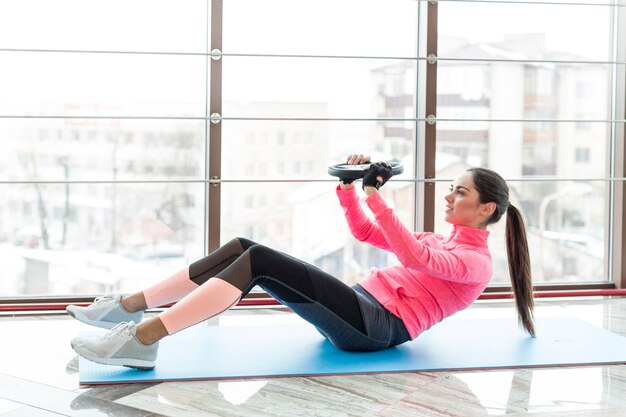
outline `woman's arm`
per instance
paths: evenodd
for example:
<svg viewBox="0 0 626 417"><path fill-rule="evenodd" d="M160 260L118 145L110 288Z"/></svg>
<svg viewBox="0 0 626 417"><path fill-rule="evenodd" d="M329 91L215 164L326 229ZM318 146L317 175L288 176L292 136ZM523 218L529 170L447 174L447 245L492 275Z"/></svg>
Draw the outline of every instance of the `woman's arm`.
<svg viewBox="0 0 626 417"><path fill-rule="evenodd" d="M484 279L485 273L491 274L490 260L482 256L478 256L472 249L444 250L436 249L427 245L403 224L383 199L375 186L366 185L362 188L367 196L366 201L376 220L376 233L382 235L382 239L387 243L387 249L393 252L404 266L419 270L431 276L441 279L458 282L469 283L481 283ZM376 172L371 172L371 178L364 178L364 184L384 183L385 178L378 176Z"/></svg>
<svg viewBox="0 0 626 417"><path fill-rule="evenodd" d="M378 225L369 218L365 213L354 188L353 184L340 185L337 190L337 194L345 215L347 223L352 234L357 240L369 243L379 248L386 250L391 250Z"/></svg>
<svg viewBox="0 0 626 417"><path fill-rule="evenodd" d="M458 282L469 283L477 283L483 281L486 270L490 268L488 260L482 256L476 256L475 252L468 249L448 250L440 250L428 246L403 224L383 199L374 187L368 187L374 190L366 190L367 197L366 201L377 222L380 232L384 237L385 241L389 243L390 250L395 253L399 260L404 266L419 270L431 276L441 279Z"/></svg>
<svg viewBox="0 0 626 417"><path fill-rule="evenodd" d="M354 189L354 183L350 180L340 179L340 184L337 193L349 227L352 234L357 240L369 243L377 247L385 250L389 250L389 246L386 241L379 228L365 213L361 205L358 197ZM372 158L359 154L352 154L347 157L346 164L357 165L370 163Z"/></svg>

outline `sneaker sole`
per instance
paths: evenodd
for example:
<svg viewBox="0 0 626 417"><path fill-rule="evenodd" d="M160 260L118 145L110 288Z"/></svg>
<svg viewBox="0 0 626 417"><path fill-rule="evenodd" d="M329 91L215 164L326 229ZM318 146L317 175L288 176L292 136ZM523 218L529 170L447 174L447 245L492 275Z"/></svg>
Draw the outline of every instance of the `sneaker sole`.
<svg viewBox="0 0 626 417"><path fill-rule="evenodd" d="M94 355L91 351L87 350L83 350L79 347L76 347L72 345L72 349L78 354L84 358L93 362L106 365L121 366L142 370L152 370L156 365L155 361L150 361L137 359L127 358L102 358Z"/></svg>

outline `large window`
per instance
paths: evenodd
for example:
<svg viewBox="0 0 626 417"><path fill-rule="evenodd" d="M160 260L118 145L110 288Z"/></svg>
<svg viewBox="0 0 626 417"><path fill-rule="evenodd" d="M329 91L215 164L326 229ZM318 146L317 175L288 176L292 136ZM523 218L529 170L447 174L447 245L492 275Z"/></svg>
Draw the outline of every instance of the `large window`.
<svg viewBox="0 0 626 417"><path fill-rule="evenodd" d="M355 241L349 233L334 191L336 184L326 174L328 164L341 162L350 153L370 153L374 159L405 161L405 181L396 181L387 186L384 194L396 205L399 215L413 228L414 196L414 166L416 137L415 106L419 3L413 1L331 0L312 2L284 0L233 0L224 2L223 25L223 88L221 226L222 243L240 234L315 264L348 282L355 282L364 276L371 266L385 266L395 261L392 256ZM397 77L389 77L389 68L396 68ZM390 117L401 120L386 121Z"/></svg>
<svg viewBox="0 0 626 417"><path fill-rule="evenodd" d="M609 196L611 128L615 115L611 106L611 87L614 34L611 30L615 9L605 4L524 4L501 2L442 2L439 6L439 55L443 60L438 63L437 117L451 120L439 122L437 131L438 175L454 175L467 166L488 166L510 179L511 200L526 216L535 283L563 283L604 281L609 279L607 252L610 211ZM495 262L494 283L509 281L504 251L503 224L494 227L491 242Z"/></svg>
<svg viewBox="0 0 626 417"><path fill-rule="evenodd" d="M509 180L512 202L526 215L536 284L599 283L613 280L610 267L615 174L616 105L626 94L616 88L616 51L625 45L615 32L615 14L623 8L603 2L580 4L493 1L339 0L224 0L148 1L8 0L0 2L0 260L0 297L82 295L137 290L205 255L211 247L240 235L290 253L352 283L362 278L372 266L382 267L397 262L394 256L355 241L350 235L334 192L336 182L326 174L327 166L352 153L370 154L374 159L403 161L406 171L383 188L384 195L408 227L419 229L424 222L425 184L435 181L433 231L447 234L450 228L443 220L443 195L452 179L470 166L490 166ZM508 282L502 223L493 227L490 242L494 258L494 285ZM424 98L431 90L436 92L435 137L426 138ZM436 37L438 45L436 59L427 60L426 43ZM435 160L436 178L425 178L424 160ZM427 84L426 68L436 62L437 85ZM427 154L426 141L436 140L436 148ZM436 21L427 12L436 6ZM211 50L218 39L221 50Z"/></svg>
<svg viewBox="0 0 626 417"><path fill-rule="evenodd" d="M0 2L0 56L0 189L2 196L0 210L0 296L88 294L137 290L205 253L205 198L207 15L207 1L119 1L29 0Z"/></svg>

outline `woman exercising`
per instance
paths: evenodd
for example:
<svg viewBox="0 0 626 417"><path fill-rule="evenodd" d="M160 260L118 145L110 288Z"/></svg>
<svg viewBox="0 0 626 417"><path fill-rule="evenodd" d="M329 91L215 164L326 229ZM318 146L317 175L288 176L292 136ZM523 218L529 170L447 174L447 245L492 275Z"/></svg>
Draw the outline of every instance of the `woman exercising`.
<svg viewBox="0 0 626 417"><path fill-rule="evenodd" d="M317 328L322 335L340 349L356 351L374 351L394 346L413 339L436 323L472 304L484 290L491 277L491 257L487 244L487 225L497 222L506 211L506 237L509 268L520 323L530 335L534 336L532 287L527 242L523 220L518 210L510 204L508 184L497 173L483 168L471 168L455 180L446 198L445 220L454 226L448 237L428 232L414 233L403 225L377 190L393 176L390 167L384 163L372 163L363 178L365 201L376 221L369 219L361 205L352 180L341 179L336 191L351 231L355 238L396 254L400 264L382 269L374 269L359 283L351 286L307 263L244 238L235 238L206 257L149 288L131 295L99 297L88 307L68 306L67 312L84 323L111 329L104 336L78 336L71 341L73 349L85 358L99 363L149 369L155 366L159 340L229 309L257 285ZM143 321L143 310L177 302L159 314ZM347 164L369 164L370 157L350 155Z"/></svg>

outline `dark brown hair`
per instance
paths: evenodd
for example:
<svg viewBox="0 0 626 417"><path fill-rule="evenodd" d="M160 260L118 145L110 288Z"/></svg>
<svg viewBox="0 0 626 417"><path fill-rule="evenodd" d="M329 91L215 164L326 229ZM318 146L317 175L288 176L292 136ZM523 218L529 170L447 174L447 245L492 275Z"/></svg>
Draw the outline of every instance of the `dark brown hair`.
<svg viewBox="0 0 626 417"><path fill-rule="evenodd" d="M531 336L535 337L535 332L533 316L534 301L529 252L524 221L520 211L509 202L509 189L504 179L494 171L484 168L472 168L468 170L472 175L474 184L479 194L480 203L483 204L492 202L496 204L496 209L487 221L487 225L498 222L504 213L507 213L505 234L506 238L506 245L510 277L515 299L516 307L519 320L523 327Z"/></svg>

